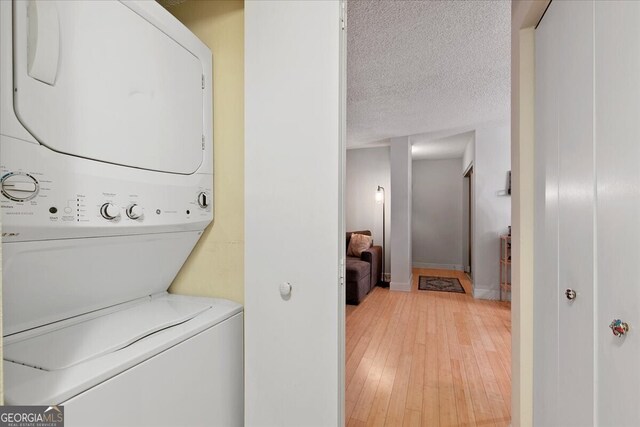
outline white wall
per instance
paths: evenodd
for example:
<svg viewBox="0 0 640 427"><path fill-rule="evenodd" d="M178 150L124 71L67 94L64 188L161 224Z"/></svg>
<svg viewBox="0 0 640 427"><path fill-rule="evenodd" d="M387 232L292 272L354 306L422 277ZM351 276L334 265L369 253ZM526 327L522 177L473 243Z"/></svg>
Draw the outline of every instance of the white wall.
<svg viewBox="0 0 640 427"><path fill-rule="evenodd" d="M344 367L341 332L344 328L344 289L338 282L344 270L339 267L344 253L341 194L343 147L340 139L343 95L341 77L345 66L341 58L343 42L340 27L341 5L338 1L285 2L281 1L253 1L245 3L245 388L245 425L250 426L321 426L342 425L343 385L340 374ZM290 298L281 297L279 288L284 281L293 285Z"/></svg>
<svg viewBox="0 0 640 427"><path fill-rule="evenodd" d="M412 209L412 187L411 183L412 173L411 144L408 137L400 137L391 139L391 219L390 223L391 271L391 290L410 291L412 274L411 233Z"/></svg>
<svg viewBox="0 0 640 427"><path fill-rule="evenodd" d="M413 266L417 268L441 268L463 270L462 250L463 242L463 180L460 170L461 158L441 160L414 160L412 166L413 197L412 216L412 244Z"/></svg>
<svg viewBox="0 0 640 427"><path fill-rule="evenodd" d="M473 269L474 294L475 298L492 299L499 299L499 235L507 233L511 220L511 198L505 195L507 180L507 173L511 169L510 140L510 128L508 124L503 126L476 129L475 138L474 181L474 228L472 271Z"/></svg>
<svg viewBox="0 0 640 427"><path fill-rule="evenodd" d="M375 245L382 245L382 205L375 202L375 194L378 184L385 188L386 201L385 205L386 215L386 233L385 266L386 273L390 272L390 214L391 210L390 165L390 147L378 147L377 148L357 149L347 150L346 161L345 208L346 227L347 231L364 230L372 230Z"/></svg>

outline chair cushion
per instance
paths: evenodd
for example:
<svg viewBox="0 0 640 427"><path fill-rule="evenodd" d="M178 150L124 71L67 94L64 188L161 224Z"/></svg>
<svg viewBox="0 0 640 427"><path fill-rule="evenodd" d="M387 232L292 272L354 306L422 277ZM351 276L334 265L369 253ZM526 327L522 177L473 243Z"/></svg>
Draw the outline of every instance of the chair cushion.
<svg viewBox="0 0 640 427"><path fill-rule="evenodd" d="M372 238L366 235L353 233L351 237L346 255L351 256L360 257L363 251L371 247L372 243Z"/></svg>
<svg viewBox="0 0 640 427"><path fill-rule="evenodd" d="M345 247L347 248L349 247L350 239L353 233L354 234L361 234L369 236L372 236L371 231L367 230L361 230L363 231L358 231L346 232L346 243Z"/></svg>
<svg viewBox="0 0 640 427"><path fill-rule="evenodd" d="M370 264L357 258L353 257L347 257L345 266L346 272L346 277L347 281L358 281L365 277L370 275Z"/></svg>

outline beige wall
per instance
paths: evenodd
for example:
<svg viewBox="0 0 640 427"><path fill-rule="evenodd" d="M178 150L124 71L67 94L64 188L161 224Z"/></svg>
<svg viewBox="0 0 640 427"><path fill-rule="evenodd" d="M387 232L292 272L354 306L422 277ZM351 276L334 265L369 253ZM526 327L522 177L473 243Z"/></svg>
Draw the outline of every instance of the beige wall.
<svg viewBox="0 0 640 427"><path fill-rule="evenodd" d="M532 426L533 322L533 152L533 67L532 68L534 32L533 28L519 30L520 64L521 68L520 81L519 129L512 134L512 145L518 147L518 152L512 155L512 186L513 190L512 205L513 260L512 271L513 290L512 297L512 371L513 391L512 400L513 426Z"/></svg>
<svg viewBox="0 0 640 427"><path fill-rule="evenodd" d="M512 90L511 115L512 197L512 248L513 254L512 277L513 286L512 305L512 426L516 427L533 425L533 230L534 208L533 202L534 174L534 150L535 44L534 29L550 0L513 0L512 5L512 51L511 86Z"/></svg>
<svg viewBox="0 0 640 427"><path fill-rule="evenodd" d="M244 299L244 87L244 2L235 0L223 1L196 1L192 0L167 9L182 22L211 49L213 56L213 113L215 218L213 224L208 227L170 288L170 292L184 294L220 297L243 303Z"/></svg>

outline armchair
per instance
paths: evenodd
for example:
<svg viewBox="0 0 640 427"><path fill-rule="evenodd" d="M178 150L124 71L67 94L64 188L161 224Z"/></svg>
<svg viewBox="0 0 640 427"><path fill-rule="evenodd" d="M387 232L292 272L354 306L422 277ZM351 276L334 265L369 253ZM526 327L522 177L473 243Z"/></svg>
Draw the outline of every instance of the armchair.
<svg viewBox="0 0 640 427"><path fill-rule="evenodd" d="M347 256L345 265L346 273L346 300L348 304L359 304L380 280L381 276L382 248L379 246L373 246L362 252L360 257ZM371 236L369 229L364 231L348 232L346 235L346 248L348 248L351 237L353 233Z"/></svg>

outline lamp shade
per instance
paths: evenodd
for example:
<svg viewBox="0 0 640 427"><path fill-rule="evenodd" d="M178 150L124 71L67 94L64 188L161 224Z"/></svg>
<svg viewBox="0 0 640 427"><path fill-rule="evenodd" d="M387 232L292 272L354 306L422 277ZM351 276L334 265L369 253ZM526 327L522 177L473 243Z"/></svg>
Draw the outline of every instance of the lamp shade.
<svg viewBox="0 0 640 427"><path fill-rule="evenodd" d="M378 187L377 191L376 189L375 199L377 203L382 203L384 200L384 189L383 191L382 187Z"/></svg>

